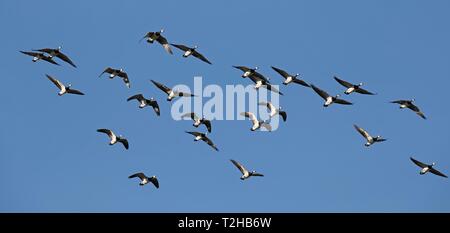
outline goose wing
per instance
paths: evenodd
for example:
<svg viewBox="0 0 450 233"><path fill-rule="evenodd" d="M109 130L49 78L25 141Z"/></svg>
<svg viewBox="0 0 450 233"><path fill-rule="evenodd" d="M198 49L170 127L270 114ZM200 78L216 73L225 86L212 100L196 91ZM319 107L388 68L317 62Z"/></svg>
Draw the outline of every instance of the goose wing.
<svg viewBox="0 0 450 233"><path fill-rule="evenodd" d="M279 114L282 118L284 122L287 120L287 113L284 111L279 111Z"/></svg>
<svg viewBox="0 0 450 233"><path fill-rule="evenodd" d="M53 60L53 59L48 56L43 55L41 59L53 64L60 66L60 64L59 64Z"/></svg>
<svg viewBox="0 0 450 233"><path fill-rule="evenodd" d="M119 137L118 142L122 143L126 150L127 149L128 151L129 147L129 143L127 139L125 138L120 138Z"/></svg>
<svg viewBox="0 0 450 233"><path fill-rule="evenodd" d="M345 105L353 105L353 103L347 101L342 99L336 98L334 101L334 103Z"/></svg>
<svg viewBox="0 0 450 233"><path fill-rule="evenodd" d="M410 160L418 166L422 168L428 167L429 165L423 163L411 157L410 156Z"/></svg>
<svg viewBox="0 0 450 233"><path fill-rule="evenodd" d="M252 176L258 176L263 177L264 175L263 174L254 172L253 174L252 172Z"/></svg>
<svg viewBox="0 0 450 233"><path fill-rule="evenodd" d="M270 84L268 83L267 83L261 87L268 89L267 90L271 91L280 95L283 95L283 93L281 92L276 88Z"/></svg>
<svg viewBox="0 0 450 233"><path fill-rule="evenodd" d="M84 93L76 89L69 88L68 90L67 88L67 93L79 95L84 95Z"/></svg>
<svg viewBox="0 0 450 233"><path fill-rule="evenodd" d="M191 48L188 47L184 45L178 44L170 44L173 46L183 51L187 51L191 49Z"/></svg>
<svg viewBox="0 0 450 233"><path fill-rule="evenodd" d="M150 81L157 87L164 92L168 94L170 93L171 89L164 85L160 83L153 80Z"/></svg>
<svg viewBox="0 0 450 233"><path fill-rule="evenodd" d="M61 90L66 87L64 86L65 85L58 80L54 78L47 74L46 73L46 77Z"/></svg>
<svg viewBox="0 0 450 233"><path fill-rule="evenodd" d="M410 109L423 118L426 119L425 115L422 113L418 106L414 105L413 103L409 103L411 104L407 105L409 109Z"/></svg>
<svg viewBox="0 0 450 233"><path fill-rule="evenodd" d="M127 73L123 72L120 72L118 76L122 78L127 87L130 88L130 81L128 77Z"/></svg>
<svg viewBox="0 0 450 233"><path fill-rule="evenodd" d="M406 100L394 100L396 101L391 101L391 103L400 104L401 104L401 105L410 103L410 101Z"/></svg>
<svg viewBox="0 0 450 233"><path fill-rule="evenodd" d="M366 90L362 88L357 88L356 87L355 92L362 94L371 95L375 95L375 94Z"/></svg>
<svg viewBox="0 0 450 233"><path fill-rule="evenodd" d="M184 131L187 133L197 137L198 136L202 136L203 138L203 134L198 132Z"/></svg>
<svg viewBox="0 0 450 233"><path fill-rule="evenodd" d="M157 178L155 177L150 177L150 182L152 182L155 187L158 188L159 188L159 182Z"/></svg>
<svg viewBox="0 0 450 233"><path fill-rule="evenodd" d="M206 136L205 136L201 139L208 144L210 146L217 151L219 151L219 150L214 144L211 139L210 139Z"/></svg>
<svg viewBox="0 0 450 233"><path fill-rule="evenodd" d="M246 117L250 119L253 123L254 124L258 124L258 120L255 115L251 112L242 112L241 115Z"/></svg>
<svg viewBox="0 0 450 233"><path fill-rule="evenodd" d="M330 96L328 93L312 84L311 85L312 89L320 96L325 100Z"/></svg>
<svg viewBox="0 0 450 233"><path fill-rule="evenodd" d="M159 105L156 100L151 100L147 102L150 104L148 105L152 106L152 107L157 115L158 116L160 116L160 110Z"/></svg>
<svg viewBox="0 0 450 233"><path fill-rule="evenodd" d="M354 85L348 82L338 78L339 77L334 76L334 79L343 86L349 88L353 86L354 86Z"/></svg>
<svg viewBox="0 0 450 233"><path fill-rule="evenodd" d="M138 41L140 42L145 39L148 38L152 37L155 33L156 32L148 32L143 36L145 37L143 37Z"/></svg>
<svg viewBox="0 0 450 233"><path fill-rule="evenodd" d="M248 172L245 167L238 162L232 159L229 160L240 170L240 172L244 175L245 173L249 173Z"/></svg>
<svg viewBox="0 0 450 233"><path fill-rule="evenodd" d="M286 79L286 78L290 76L287 72L281 69L277 68L273 66L270 67L282 76L282 77Z"/></svg>
<svg viewBox="0 0 450 233"><path fill-rule="evenodd" d="M58 51L58 50L50 48L45 48L41 49L34 49L33 51L41 52L49 54L53 53L57 53Z"/></svg>
<svg viewBox="0 0 450 233"><path fill-rule="evenodd" d="M251 69L245 66L232 66L235 68L240 70L244 72L248 71L252 70Z"/></svg>
<svg viewBox="0 0 450 233"><path fill-rule="evenodd" d="M360 127L355 124L353 125L356 130L366 139L370 138L371 137L367 131Z"/></svg>
<svg viewBox="0 0 450 233"><path fill-rule="evenodd" d="M143 179L147 178L144 173L136 173L134 174L133 174L128 177L129 179L137 177L141 179L141 180L145 180Z"/></svg>
<svg viewBox="0 0 450 233"><path fill-rule="evenodd" d="M211 127L212 129L211 125L211 121L206 119L203 119L202 121L202 125L203 123L206 127L209 133L211 133Z"/></svg>
<svg viewBox="0 0 450 233"><path fill-rule="evenodd" d="M72 66L76 68L77 68L77 67L70 58L66 55L60 52L56 55L56 56L62 60L66 62Z"/></svg>
<svg viewBox="0 0 450 233"><path fill-rule="evenodd" d="M44 55L41 53L33 52L19 51L22 53L30 56L37 57Z"/></svg>
<svg viewBox="0 0 450 233"><path fill-rule="evenodd" d="M294 78L293 81L294 83L299 84L306 87L311 87L309 84L302 80L297 78Z"/></svg>
<svg viewBox="0 0 450 233"><path fill-rule="evenodd" d="M157 40L164 48L169 54L173 54L173 53L169 44L166 38L161 35L157 38Z"/></svg>
<svg viewBox="0 0 450 233"><path fill-rule="evenodd" d="M138 101L140 101L145 100L144 96L141 94L137 94L135 95L134 95L128 98L127 101L129 101L135 99Z"/></svg>
<svg viewBox="0 0 450 233"><path fill-rule="evenodd" d="M200 118L193 112L189 112L191 113L186 113L181 116L181 118L189 117L193 120L196 121Z"/></svg>
<svg viewBox="0 0 450 233"><path fill-rule="evenodd" d="M194 50L192 55L197 58L209 64L212 64L207 58L200 53L195 50Z"/></svg>
<svg viewBox="0 0 450 233"><path fill-rule="evenodd" d="M112 131L108 129L97 129L97 133L98 132L104 133L107 134L111 139L114 135L113 131Z"/></svg>
<svg viewBox="0 0 450 233"><path fill-rule="evenodd" d="M447 176L439 171L432 167L430 170L430 172L436 175L441 176L447 178L449 178Z"/></svg>
<svg viewBox="0 0 450 233"><path fill-rule="evenodd" d="M105 70L98 76L100 77L105 73L109 73L110 74L116 71L116 70L110 67L109 67L105 68Z"/></svg>

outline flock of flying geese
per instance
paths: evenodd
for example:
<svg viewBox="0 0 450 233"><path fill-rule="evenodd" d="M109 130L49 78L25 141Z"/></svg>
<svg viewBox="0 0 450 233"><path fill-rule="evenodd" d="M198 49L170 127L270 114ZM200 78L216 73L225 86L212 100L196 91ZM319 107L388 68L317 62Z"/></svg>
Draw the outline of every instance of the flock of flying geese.
<svg viewBox="0 0 450 233"><path fill-rule="evenodd" d="M272 69L284 78L283 85L296 84L312 89L316 93L325 101L323 106L327 107L333 104L352 105L352 103L341 98L339 94L333 96L313 84L309 84L300 78L298 73L293 75L279 68L271 66ZM139 42L145 39L149 44L153 44L155 41L162 45L167 53L173 54L171 45L183 51L183 57L193 56L208 64L212 64L206 57L197 51L198 46L190 47L179 44L170 44L166 38L162 35L163 29L159 31L153 32L148 32ZM279 107L275 107L271 102L260 102L259 105L266 106L270 113L268 120L258 119L254 113L250 112L242 112L241 115L249 119L252 123L251 132L262 128L272 131L269 119L279 115L286 122L288 114ZM47 48L28 51L19 51L24 54L33 57L33 63L42 60L56 65L61 65L53 59L56 57L76 68L77 67L68 56L61 52L61 46L55 49L53 48ZM258 89L262 87L280 95L284 95L279 90L270 83L269 79L257 71L259 67L251 68L244 66L232 66L242 71L241 78L248 78L255 84L253 88ZM197 128L203 124L206 128L208 132L204 133L194 131L184 131L188 134L194 135L194 141L202 140L216 151L220 150L207 135L212 130L211 120L201 118L194 112L183 114L182 118L190 117L193 121L193 126ZM150 80L155 86L167 95L167 101L171 101L175 98L180 97L197 97L193 94L172 89L161 83L154 80ZM348 82L337 77L333 77L339 84L346 88L344 94L349 95L352 93L356 93L368 95L377 95L362 88L363 83L355 84ZM152 107L157 116L160 116L160 109L157 101L153 98L147 99L141 94L137 94L128 98L127 101L136 100L139 104L139 108ZM80 91L72 88L71 84L66 85L46 73L46 77L59 89L58 95L61 96L66 94L85 95ZM129 76L123 69L117 69L108 67L98 76L100 77L105 73L109 74L110 79L117 77L121 78L127 87L131 88ZM110 138L109 146L120 142L128 151L129 147L128 140L121 135L117 135L110 129L100 128L97 132L106 134ZM425 115L414 103L414 99L409 100L401 100L391 101L391 103L398 104L401 109L408 108L424 119L426 119ZM420 174L424 174L428 172L447 178L447 176L434 168L435 163L427 164L410 157L411 161L421 168ZM365 146L368 147L375 143L387 141L380 136L372 136L364 129L356 125L353 125L357 132L359 132L366 140ZM157 188L159 188L159 183L156 176L147 177L144 173L140 172L135 174L130 175L129 178L139 178L141 186L150 182ZM230 161L239 169L242 174L240 179L244 180L253 176L263 176L263 174L247 170L242 164L232 159Z"/></svg>

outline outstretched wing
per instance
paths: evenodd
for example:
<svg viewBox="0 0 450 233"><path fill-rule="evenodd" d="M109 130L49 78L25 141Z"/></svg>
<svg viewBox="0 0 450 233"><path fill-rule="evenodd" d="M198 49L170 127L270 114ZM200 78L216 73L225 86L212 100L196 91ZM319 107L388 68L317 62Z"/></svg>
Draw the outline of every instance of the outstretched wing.
<svg viewBox="0 0 450 233"><path fill-rule="evenodd" d="M250 120L254 122L258 122L258 121L255 115L251 112L242 112L241 115L246 117L250 119Z"/></svg>
<svg viewBox="0 0 450 233"><path fill-rule="evenodd" d="M128 98L127 101L129 101L135 99L138 101L141 101L145 99L143 95L141 94L137 94L135 95L134 95Z"/></svg>
<svg viewBox="0 0 450 233"><path fill-rule="evenodd" d="M255 173L257 172L253 173L252 172L252 176L258 176L263 177L264 175L260 173Z"/></svg>
<svg viewBox="0 0 450 233"><path fill-rule="evenodd" d="M394 100L396 101L391 101L391 103L402 104L406 104L410 102L411 101L403 100Z"/></svg>
<svg viewBox="0 0 450 233"><path fill-rule="evenodd" d="M164 85L160 83L153 80L150 81L157 87L164 92L168 94L169 92L170 94L171 89Z"/></svg>
<svg viewBox="0 0 450 233"><path fill-rule="evenodd" d="M156 188L159 188L159 183L157 178L155 177L151 177L150 180Z"/></svg>
<svg viewBox="0 0 450 233"><path fill-rule="evenodd" d="M209 133L211 133L211 121L206 119L205 118L202 122L206 127Z"/></svg>
<svg viewBox="0 0 450 233"><path fill-rule="evenodd" d="M183 51L187 51L191 49L190 48L184 45L178 44L170 44L173 46Z"/></svg>
<svg viewBox="0 0 450 233"><path fill-rule="evenodd" d="M219 151L218 149L214 144L209 138L205 136L204 138L203 136L203 141L204 141L210 146L217 151Z"/></svg>
<svg viewBox="0 0 450 233"><path fill-rule="evenodd" d="M432 169L431 167L430 172L436 175L441 176L447 178L448 178L446 175L433 168Z"/></svg>
<svg viewBox="0 0 450 233"><path fill-rule="evenodd" d="M312 84L311 85L312 89L320 96L325 100L330 96L328 93Z"/></svg>
<svg viewBox="0 0 450 233"><path fill-rule="evenodd" d="M339 83L345 87L349 88L353 86L354 85L348 82L338 78L339 77L334 76L334 79Z"/></svg>
<svg viewBox="0 0 450 233"><path fill-rule="evenodd" d="M345 100L336 98L334 101L335 103L345 105L352 105L354 104Z"/></svg>
<svg viewBox="0 0 450 233"><path fill-rule="evenodd" d="M286 78L290 76L287 72L281 69L271 66L272 69L274 70L286 79Z"/></svg>
<svg viewBox="0 0 450 233"><path fill-rule="evenodd" d="M235 68L240 70L244 72L248 71L252 70L251 69L245 66L232 66Z"/></svg>
<svg viewBox="0 0 450 233"><path fill-rule="evenodd" d="M77 67L72 61L69 57L61 52L58 52L56 55L57 57L71 65L76 68Z"/></svg>
<svg viewBox="0 0 450 233"><path fill-rule="evenodd" d="M31 56L35 57L43 55L42 53L31 52L21 51L20 50L21 53Z"/></svg>
<svg viewBox="0 0 450 233"><path fill-rule="evenodd" d="M284 111L280 111L279 114L282 118L284 122L287 120L287 113Z"/></svg>
<svg viewBox="0 0 450 233"><path fill-rule="evenodd" d="M46 73L46 77L56 86L61 90L65 87L64 84L63 84L58 80L54 78L47 74Z"/></svg>
<svg viewBox="0 0 450 233"><path fill-rule="evenodd" d="M416 164L418 166L422 168L428 167L429 165L423 163L411 157L410 156L410 160Z"/></svg>
<svg viewBox="0 0 450 233"><path fill-rule="evenodd" d="M366 90L362 88L357 88L356 87L355 92L357 92L361 94L371 95L375 95L375 94Z"/></svg>
<svg viewBox="0 0 450 233"><path fill-rule="evenodd" d="M114 134L111 130L107 129L97 129L97 132L99 132L107 134L110 138L114 136Z"/></svg>
<svg viewBox="0 0 450 233"><path fill-rule="evenodd" d="M353 125L354 127L363 137L367 139L371 137L367 131L360 127L355 124Z"/></svg>
<svg viewBox="0 0 450 233"><path fill-rule="evenodd" d="M131 175L128 177L129 179L137 177L141 179L142 180L144 180L146 177L144 173L136 173L132 175Z"/></svg>
<svg viewBox="0 0 450 233"><path fill-rule="evenodd" d="M157 40L164 48L169 54L173 54L173 53L169 44L166 38L161 35L157 38Z"/></svg>
<svg viewBox="0 0 450 233"><path fill-rule="evenodd" d="M306 87L311 87L309 84L302 80L297 78L293 79L293 82L297 84L299 84Z"/></svg>
<svg viewBox="0 0 450 233"><path fill-rule="evenodd" d="M69 88L67 91L67 93L79 95L83 95L85 94L80 91L75 89L73 89Z"/></svg>
<svg viewBox="0 0 450 233"><path fill-rule="evenodd" d="M243 165L242 165L238 162L232 159L229 160L239 169L242 174L246 174L244 173L248 172Z"/></svg>
<svg viewBox="0 0 450 233"><path fill-rule="evenodd" d="M159 115L160 117L160 109L158 104L156 100L150 100L149 104L151 105L158 117Z"/></svg>
<svg viewBox="0 0 450 233"><path fill-rule="evenodd" d="M196 57L201 60L209 64L212 64L208 59L198 52L194 50L192 55L195 57Z"/></svg>
<svg viewBox="0 0 450 233"><path fill-rule="evenodd" d="M108 67L106 68L105 69L99 76L100 77L105 73L109 73L110 74L114 72L116 70L110 67Z"/></svg>
<svg viewBox="0 0 450 233"><path fill-rule="evenodd" d="M120 138L118 141L124 145L125 149L129 150L127 149L129 149L129 145L128 140L124 138Z"/></svg>
<svg viewBox="0 0 450 233"><path fill-rule="evenodd" d="M202 136L203 134L198 132L184 131L187 133L197 137L198 136Z"/></svg>

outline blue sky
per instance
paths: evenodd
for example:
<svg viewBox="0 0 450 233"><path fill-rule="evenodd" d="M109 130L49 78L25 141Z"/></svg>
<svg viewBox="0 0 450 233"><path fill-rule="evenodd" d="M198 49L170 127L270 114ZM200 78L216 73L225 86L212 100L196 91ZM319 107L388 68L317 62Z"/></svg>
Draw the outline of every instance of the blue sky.
<svg viewBox="0 0 450 233"><path fill-rule="evenodd" d="M450 175L449 122L450 112L444 102L449 84L450 62L449 2L444 0L426 1L225 1L97 1L93 2L19 1L0 1L0 23L2 30L1 56L2 82L0 93L2 111L0 115L0 212L446 212L450 211L450 188L448 180L431 174L420 176L418 167L409 161L410 156L427 163L437 162L436 168ZM375 96L352 95L344 97L356 105L322 108L323 100L311 90L298 86L280 86L285 95L280 100L280 105L289 113L288 121L273 133L251 132L249 121L214 121L211 137L222 151L216 152L201 142L196 143L183 131L195 129L190 121L173 121L169 114L170 107L163 94L147 80L154 79L170 85L181 84L193 86L193 76L202 75L204 85L248 84L231 65L259 66L261 72L277 83L283 81L269 66L276 66L301 75L306 80L333 94L342 93L345 89L332 79L334 74L354 83L364 82L367 89L380 93ZM193 58L183 59L179 50L171 57L158 45L137 42L148 31L155 31L164 28L169 42L196 46L213 62L211 66ZM17 51L60 46L80 68L75 69L66 64L59 67L43 62L32 63L30 58ZM137 93L155 97L160 103L162 114L158 119L151 109L139 110L136 103L127 102L126 98ZM106 66L123 67L129 73L132 88L128 90L121 81L97 77ZM57 90L45 77L45 72L85 92L86 96L57 96ZM126 151L119 145L109 146L107 137L96 132L97 128L110 128L126 136L130 141L130 150ZM355 122L372 133L384 135L389 141L365 149L363 138L351 127ZM409 110L400 110L388 100L414 98L429 119L423 120ZM128 175L140 171L159 177L161 186L158 190L151 186L140 187L137 180L129 180ZM239 172L229 161L230 157L267 176L241 181Z"/></svg>

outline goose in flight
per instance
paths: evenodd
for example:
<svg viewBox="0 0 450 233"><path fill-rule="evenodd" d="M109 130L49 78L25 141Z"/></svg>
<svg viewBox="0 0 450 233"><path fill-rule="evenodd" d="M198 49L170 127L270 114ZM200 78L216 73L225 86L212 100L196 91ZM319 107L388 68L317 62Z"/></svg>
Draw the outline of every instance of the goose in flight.
<svg viewBox="0 0 450 233"><path fill-rule="evenodd" d="M134 99L138 101L140 103L139 108L143 108L147 106L151 106L157 115L160 116L160 109L158 104L156 100L154 100L154 98L147 99L141 94L137 94L128 98L127 101L134 100Z"/></svg>
<svg viewBox="0 0 450 233"><path fill-rule="evenodd" d="M189 93L182 92L176 91L175 91L160 83L153 80L150 80L153 84L168 95L167 100L168 101L170 101L176 97L183 97L181 96L188 97L195 97L197 96Z"/></svg>
<svg viewBox="0 0 450 233"><path fill-rule="evenodd" d="M254 69L244 66L233 66L233 67L242 71L243 72L245 72L240 76L243 78L251 77L253 76L257 77L257 78L262 80L267 83L270 83L268 78L265 77L260 73L256 71L258 68L259 67L252 68Z"/></svg>
<svg viewBox="0 0 450 233"><path fill-rule="evenodd" d="M338 83L347 88L347 89L344 93L347 95L352 94L350 93L356 92L362 94L370 95L374 95L374 93L368 91L360 87L364 84L363 83L355 84L353 84L338 78L338 77L335 76L334 78Z"/></svg>
<svg viewBox="0 0 450 233"><path fill-rule="evenodd" d="M159 30L161 31L153 32L149 32L139 41L141 41L144 39L146 39L148 43L152 44L155 40L156 41L161 44L166 51L167 52L170 54L174 54L173 53L169 44L167 40L161 33L163 33L164 29Z"/></svg>
<svg viewBox="0 0 450 233"><path fill-rule="evenodd" d="M209 64L212 64L209 60L196 50L198 47L199 46L195 46L192 48L188 47L184 45L176 44L170 44L173 46L185 52L183 55L183 57L187 57L191 55Z"/></svg>
<svg viewBox="0 0 450 233"><path fill-rule="evenodd" d="M252 75L249 77L255 84L254 88L257 90L261 87L265 88L270 91L271 91L280 95L283 95L277 88L273 86L267 81L266 80L268 79L262 79L258 76L254 75Z"/></svg>
<svg viewBox="0 0 450 233"><path fill-rule="evenodd" d="M130 82L127 73L122 68L120 69L116 69L109 67L108 67L98 76L100 77L105 73L111 74L109 76L110 79L112 79L117 76L121 78L123 78L122 79L128 88L130 88Z"/></svg>
<svg viewBox="0 0 450 233"><path fill-rule="evenodd" d="M67 93L72 94L81 95L85 95L81 91L74 89L71 88L71 84L69 84L66 86L58 80L54 78L47 74L46 73L46 77L61 90L60 91L58 94L60 96L61 96Z"/></svg>
<svg viewBox="0 0 450 233"><path fill-rule="evenodd" d="M31 52L19 51L22 53L33 57L33 62L37 62L39 60L43 60L48 62L59 66L59 64L55 62L52 58L53 57L48 56L43 53Z"/></svg>
<svg viewBox="0 0 450 233"><path fill-rule="evenodd" d="M367 142L365 144L366 147L368 147L373 144L377 142L387 141L386 140L380 136L372 137L367 131L360 127L359 127L355 124L354 123L354 128L365 138Z"/></svg>
<svg viewBox="0 0 450 233"><path fill-rule="evenodd" d="M306 83L306 82L302 80L297 78L299 75L298 73L294 75L292 75L283 70L272 66L273 71L274 70L282 76L285 80L283 83L285 85L289 85L287 84L294 83L299 84L306 87L310 87L310 85Z"/></svg>
<svg viewBox="0 0 450 233"><path fill-rule="evenodd" d="M159 188L159 184L158 180L156 176L148 177L143 173L137 173L127 177L130 179L137 177L142 181L138 184L141 186L143 186L149 183L149 182L153 183L153 185L157 188Z"/></svg>
<svg viewBox="0 0 450 233"><path fill-rule="evenodd" d="M112 131L108 129L98 129L97 132L99 132L104 133L108 135L110 139L110 141L109 145L113 145L117 143L118 142L122 143L126 150L127 149L128 151L129 147L129 144L127 139L123 137L121 136L123 135L116 136L116 134Z"/></svg>
<svg viewBox="0 0 450 233"><path fill-rule="evenodd" d="M204 124L206 127L209 133L211 133L211 121L204 118L205 117L200 118L193 112L189 113L186 113L181 116L182 118L189 117L194 121L194 122L193 126L197 128L199 125Z"/></svg>
<svg viewBox="0 0 450 233"><path fill-rule="evenodd" d="M206 134L198 132L193 132L185 131L185 132L194 136L195 136L194 141L198 141L201 140L203 141L213 148L214 150L219 151L217 147L214 144L206 135Z"/></svg>
<svg viewBox="0 0 450 233"><path fill-rule="evenodd" d="M431 165L423 163L411 157L410 156L411 161L417 165L418 166L422 168L420 172L421 175L426 174L428 172L430 172L436 175L441 176L447 178L448 178L447 176L434 168L433 167L436 163L433 162Z"/></svg>
<svg viewBox="0 0 450 233"><path fill-rule="evenodd" d="M262 177L265 175L255 172L257 171L252 171L250 172L242 165L238 162L232 159L229 160L239 169L242 174L243 175L239 178L242 180L244 180L250 178L252 176L258 176Z"/></svg>
<svg viewBox="0 0 450 233"><path fill-rule="evenodd" d="M259 105L266 106L270 112L270 118L274 117L277 113L278 114L282 117L283 121L286 121L287 117L287 113L286 112L281 110L281 107L277 108L270 102L260 102Z"/></svg>
<svg viewBox="0 0 450 233"><path fill-rule="evenodd" d="M76 68L77 67L71 60L68 56L61 52L62 47L60 45L59 47L55 49L51 48L46 48L34 50L33 51L43 52L48 54L50 58L57 57L67 63Z"/></svg>
<svg viewBox="0 0 450 233"><path fill-rule="evenodd" d="M425 119L426 119L426 117L422 111L415 105L412 103L415 102L415 99L410 99L412 100L401 100L391 101L391 103L399 104L400 105L400 109L408 108L413 111L422 118Z"/></svg>
<svg viewBox="0 0 450 233"><path fill-rule="evenodd" d="M268 122L262 120L258 120L255 115L251 112L241 112L241 114L239 115L249 118L252 122L252 128L249 130L254 131L263 127L269 131L269 132L273 130L272 129L271 125L267 123Z"/></svg>
<svg viewBox="0 0 450 233"><path fill-rule="evenodd" d="M328 107L330 105L334 103L346 105L351 105L353 104L345 100L339 98L339 95L334 96L336 97L331 96L326 92L317 87L312 84L311 85L311 86L315 92L325 100L325 102L323 105L324 107Z"/></svg>

